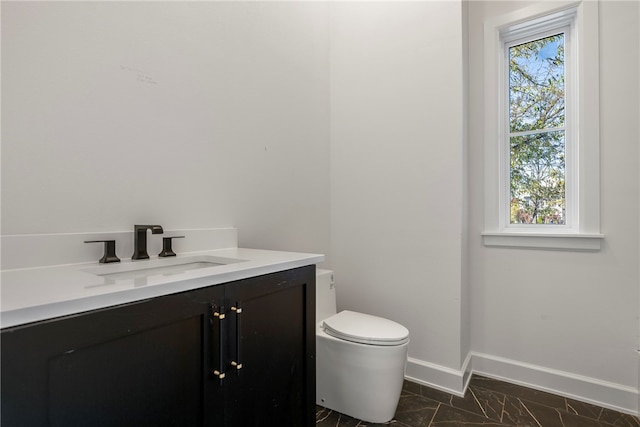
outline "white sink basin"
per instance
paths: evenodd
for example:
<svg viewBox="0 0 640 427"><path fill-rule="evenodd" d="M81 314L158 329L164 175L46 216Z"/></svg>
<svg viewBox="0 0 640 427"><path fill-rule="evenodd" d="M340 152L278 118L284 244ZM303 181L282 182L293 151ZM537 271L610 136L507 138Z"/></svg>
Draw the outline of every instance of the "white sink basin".
<svg viewBox="0 0 640 427"><path fill-rule="evenodd" d="M113 281L122 280L147 278L153 276L167 276L176 275L199 269L216 267L246 261L241 259L227 258L205 255L194 256L171 258L162 258L147 260L133 261L116 264L110 264L82 270L85 272L104 277Z"/></svg>
<svg viewBox="0 0 640 427"><path fill-rule="evenodd" d="M172 265L160 267L156 267L127 271L98 274L101 276L117 280L118 279L133 279L141 277L146 277L152 275L171 275L180 274L192 270L222 265L226 264L207 262L201 262L192 262L181 264Z"/></svg>

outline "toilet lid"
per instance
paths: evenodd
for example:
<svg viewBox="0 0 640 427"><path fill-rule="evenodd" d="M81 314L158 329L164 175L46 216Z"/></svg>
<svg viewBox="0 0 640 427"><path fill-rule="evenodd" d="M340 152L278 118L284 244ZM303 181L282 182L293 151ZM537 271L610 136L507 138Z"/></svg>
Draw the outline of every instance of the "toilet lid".
<svg viewBox="0 0 640 427"><path fill-rule="evenodd" d="M325 332L329 335L337 338L358 343L374 345L389 346L405 344L409 339L409 332L407 328L391 320L375 316L345 310L324 320L323 324Z"/></svg>

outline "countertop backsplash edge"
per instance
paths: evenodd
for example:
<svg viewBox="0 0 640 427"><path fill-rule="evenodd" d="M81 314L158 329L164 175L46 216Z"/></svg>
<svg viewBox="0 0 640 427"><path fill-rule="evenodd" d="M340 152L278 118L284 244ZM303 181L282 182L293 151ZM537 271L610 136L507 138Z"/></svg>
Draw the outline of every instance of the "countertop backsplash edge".
<svg viewBox="0 0 640 427"><path fill-rule="evenodd" d="M40 234L0 235L1 254L0 265L0 270L6 270L83 263L97 261L101 258L104 250L103 245L99 244L85 244L84 240L116 240L116 255L122 259L132 258L133 250L133 225L131 231ZM163 234L153 235L149 233L147 238L148 244L148 252L150 256L157 255L162 249L162 237L186 236L182 239L174 239L173 248L176 253L181 253L232 248L236 248L238 243L238 233L235 227L222 227L203 229L165 229Z"/></svg>

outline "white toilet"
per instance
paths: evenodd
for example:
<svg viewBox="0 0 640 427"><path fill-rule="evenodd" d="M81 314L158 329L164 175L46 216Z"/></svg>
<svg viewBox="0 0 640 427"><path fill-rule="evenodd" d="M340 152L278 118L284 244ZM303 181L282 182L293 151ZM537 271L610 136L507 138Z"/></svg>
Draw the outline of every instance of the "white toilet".
<svg viewBox="0 0 640 427"><path fill-rule="evenodd" d="M409 338L409 331L404 326L387 319L349 311L337 313L333 271L318 269L316 275L316 401L319 405L367 422L382 423L392 420L396 410L403 384Z"/></svg>

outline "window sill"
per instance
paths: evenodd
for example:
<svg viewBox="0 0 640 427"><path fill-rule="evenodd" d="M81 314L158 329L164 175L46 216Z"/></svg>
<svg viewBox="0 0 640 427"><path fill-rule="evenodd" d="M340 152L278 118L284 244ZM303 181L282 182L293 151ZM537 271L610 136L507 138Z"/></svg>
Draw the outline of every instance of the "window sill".
<svg viewBox="0 0 640 427"><path fill-rule="evenodd" d="M496 232L488 233L482 233L484 245L488 247L502 247L525 248L536 249L559 250L584 251L599 251L605 235L592 233L568 234L564 234L558 233L554 234L530 233Z"/></svg>

